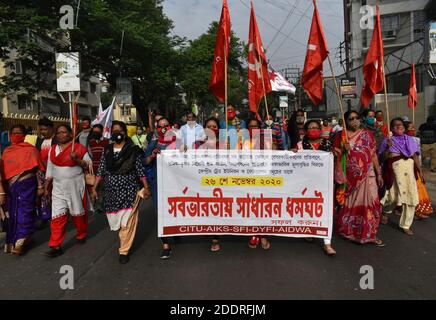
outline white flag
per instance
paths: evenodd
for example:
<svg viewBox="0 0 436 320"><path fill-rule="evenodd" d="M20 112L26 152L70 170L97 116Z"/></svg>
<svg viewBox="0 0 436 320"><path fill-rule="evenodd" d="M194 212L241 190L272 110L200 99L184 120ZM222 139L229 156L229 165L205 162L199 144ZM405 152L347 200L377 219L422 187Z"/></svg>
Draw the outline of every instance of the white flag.
<svg viewBox="0 0 436 320"><path fill-rule="evenodd" d="M281 92L288 92L294 95L296 91L296 87L286 80L279 72L273 70L271 71L270 72L270 78L272 89L272 91Z"/></svg>
<svg viewBox="0 0 436 320"><path fill-rule="evenodd" d="M113 109L116 98L115 96L110 106L105 110L100 112L99 113L96 119L92 122L92 126L99 124L103 125L103 137L108 138L108 140L111 136L111 129L113 118Z"/></svg>

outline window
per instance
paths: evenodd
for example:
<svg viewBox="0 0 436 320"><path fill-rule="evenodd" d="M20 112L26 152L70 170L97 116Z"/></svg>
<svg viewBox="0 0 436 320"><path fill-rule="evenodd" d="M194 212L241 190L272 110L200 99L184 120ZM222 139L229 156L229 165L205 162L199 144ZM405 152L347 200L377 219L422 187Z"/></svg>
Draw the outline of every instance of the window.
<svg viewBox="0 0 436 320"><path fill-rule="evenodd" d="M21 75L23 71L22 70L22 62L20 60L16 60L11 66L11 71L18 75Z"/></svg>
<svg viewBox="0 0 436 320"><path fill-rule="evenodd" d="M130 116L131 114L131 110L129 105L121 105L121 116Z"/></svg>
<svg viewBox="0 0 436 320"><path fill-rule="evenodd" d="M18 95L18 109L21 110L32 110L32 102L30 98L30 96L26 95Z"/></svg>
<svg viewBox="0 0 436 320"><path fill-rule="evenodd" d="M399 28L399 15L387 15L381 17L381 24L382 30L386 31L391 30L398 30Z"/></svg>

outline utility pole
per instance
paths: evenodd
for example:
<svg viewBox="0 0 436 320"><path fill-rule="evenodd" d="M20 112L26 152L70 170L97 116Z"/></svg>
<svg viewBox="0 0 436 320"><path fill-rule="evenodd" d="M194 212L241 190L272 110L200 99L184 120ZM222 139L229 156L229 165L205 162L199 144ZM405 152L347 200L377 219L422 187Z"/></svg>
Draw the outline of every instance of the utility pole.
<svg viewBox="0 0 436 320"><path fill-rule="evenodd" d="M292 84L297 88L298 95L298 99L299 100L295 99L294 110L302 109L301 102L301 94L302 88L300 87L301 71L300 67L296 66L292 66L294 67L287 67L283 69L280 71L283 75L287 81L288 81Z"/></svg>
<svg viewBox="0 0 436 320"><path fill-rule="evenodd" d="M351 16L350 18L351 10L351 1L349 0L343 0L344 14L344 40L345 52L346 74L347 78L350 78L351 63L350 56L351 43L350 42L350 33L351 31L350 27L351 23ZM351 100L347 99L347 108L349 112L351 109Z"/></svg>

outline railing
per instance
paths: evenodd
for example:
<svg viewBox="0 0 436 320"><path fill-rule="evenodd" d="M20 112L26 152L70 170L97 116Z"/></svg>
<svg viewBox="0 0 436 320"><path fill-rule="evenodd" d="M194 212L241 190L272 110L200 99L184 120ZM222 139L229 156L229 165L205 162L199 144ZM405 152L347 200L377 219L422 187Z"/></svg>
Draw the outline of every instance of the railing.
<svg viewBox="0 0 436 320"><path fill-rule="evenodd" d="M43 117L36 115L16 114L13 113L9 114L3 114L3 130L5 131L10 130L11 127L18 124L23 125L27 128L30 127L35 134L36 134L39 119ZM69 124L69 118L57 117L50 116L46 117L52 121L53 121L55 127L61 124Z"/></svg>

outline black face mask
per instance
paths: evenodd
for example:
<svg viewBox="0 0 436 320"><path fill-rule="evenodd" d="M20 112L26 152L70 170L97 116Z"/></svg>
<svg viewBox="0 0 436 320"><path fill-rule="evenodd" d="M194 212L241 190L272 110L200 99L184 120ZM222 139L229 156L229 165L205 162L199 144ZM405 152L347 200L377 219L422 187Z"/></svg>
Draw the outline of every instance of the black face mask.
<svg viewBox="0 0 436 320"><path fill-rule="evenodd" d="M97 140L101 139L102 135L102 133L98 132L93 132L92 135L93 138Z"/></svg>
<svg viewBox="0 0 436 320"><path fill-rule="evenodd" d="M121 133L114 133L111 138L111 140L118 144L119 144L125 139L125 135Z"/></svg>

